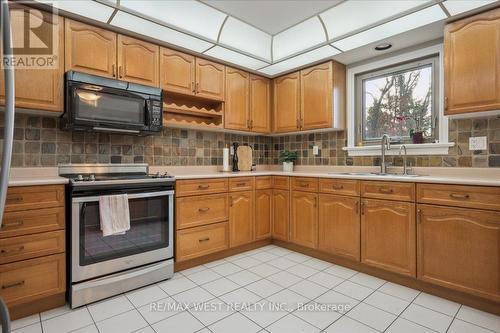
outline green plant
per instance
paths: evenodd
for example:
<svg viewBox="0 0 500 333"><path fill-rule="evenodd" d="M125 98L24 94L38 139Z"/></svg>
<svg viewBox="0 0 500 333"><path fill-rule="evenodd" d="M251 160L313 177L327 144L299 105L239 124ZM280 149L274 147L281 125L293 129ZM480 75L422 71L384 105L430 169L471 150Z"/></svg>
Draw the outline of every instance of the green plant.
<svg viewBox="0 0 500 333"><path fill-rule="evenodd" d="M298 152L294 151L285 150L280 152L279 159L280 162L294 162L297 158L297 153Z"/></svg>

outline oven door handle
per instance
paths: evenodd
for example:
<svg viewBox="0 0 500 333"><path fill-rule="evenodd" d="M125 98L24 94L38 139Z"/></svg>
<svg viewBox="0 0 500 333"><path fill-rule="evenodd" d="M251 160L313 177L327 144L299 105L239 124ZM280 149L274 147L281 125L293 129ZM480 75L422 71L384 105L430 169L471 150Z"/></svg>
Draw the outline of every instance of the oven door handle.
<svg viewBox="0 0 500 333"><path fill-rule="evenodd" d="M170 191L161 191L153 192L141 193L129 194L128 197L129 199L146 198L164 196L171 196L175 195L173 190L168 190ZM78 203L93 202L99 201L99 196L92 196L88 197L77 197L72 199L73 204L74 203Z"/></svg>

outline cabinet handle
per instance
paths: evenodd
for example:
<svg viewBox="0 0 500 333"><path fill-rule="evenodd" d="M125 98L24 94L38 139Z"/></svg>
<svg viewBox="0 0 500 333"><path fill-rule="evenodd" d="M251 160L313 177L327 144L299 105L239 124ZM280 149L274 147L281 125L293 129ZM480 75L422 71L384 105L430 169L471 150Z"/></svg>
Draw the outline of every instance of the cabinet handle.
<svg viewBox="0 0 500 333"><path fill-rule="evenodd" d="M344 189L343 185L334 185L332 186L334 190L340 190Z"/></svg>
<svg viewBox="0 0 500 333"><path fill-rule="evenodd" d="M360 213L360 202L358 201L356 201L356 214L359 215Z"/></svg>
<svg viewBox="0 0 500 333"><path fill-rule="evenodd" d="M318 199L316 196L314 199L314 207L317 207L317 203Z"/></svg>
<svg viewBox="0 0 500 333"><path fill-rule="evenodd" d="M300 122L300 128L301 130L304 126L304 121L301 117Z"/></svg>
<svg viewBox="0 0 500 333"><path fill-rule="evenodd" d="M196 89L195 93L199 93L199 84L197 81L196 85Z"/></svg>
<svg viewBox="0 0 500 333"><path fill-rule="evenodd" d="M208 207L201 207L203 208L199 208L199 212L206 212L210 210L210 208Z"/></svg>
<svg viewBox="0 0 500 333"><path fill-rule="evenodd" d="M200 244L202 242L210 241L209 240L211 239L208 237L203 238L199 239Z"/></svg>
<svg viewBox="0 0 500 333"><path fill-rule="evenodd" d="M247 119L247 128L250 129L251 129L250 121L251 120Z"/></svg>
<svg viewBox="0 0 500 333"><path fill-rule="evenodd" d="M247 184L245 183L237 183L236 186L241 187L239 186L244 186Z"/></svg>
<svg viewBox="0 0 500 333"><path fill-rule="evenodd" d="M0 250L0 253L3 254L10 254L22 252L25 248L24 246L19 246L19 247L12 249L4 249Z"/></svg>
<svg viewBox="0 0 500 333"><path fill-rule="evenodd" d="M25 281L23 280L20 281L8 284L2 285L1 289L6 289L10 288L17 287L24 285Z"/></svg>
<svg viewBox="0 0 500 333"><path fill-rule="evenodd" d="M307 187L305 188L309 187L309 183L302 183L298 186L305 187Z"/></svg>
<svg viewBox="0 0 500 333"><path fill-rule="evenodd" d="M2 228L11 227L18 227L23 225L24 223L24 221L23 220L19 220L11 223L4 223L1 228L4 229Z"/></svg>
<svg viewBox="0 0 500 333"><path fill-rule="evenodd" d="M119 78L123 78L123 66L119 66Z"/></svg>
<svg viewBox="0 0 500 333"><path fill-rule="evenodd" d="M250 128L251 130L254 126L253 125L253 120L250 120Z"/></svg>
<svg viewBox="0 0 500 333"><path fill-rule="evenodd" d="M465 194L451 193L450 196L451 198L456 199L461 199L465 200L470 199L470 195L469 194Z"/></svg>
<svg viewBox="0 0 500 333"><path fill-rule="evenodd" d="M21 196L14 196L12 197L8 197L6 201L8 202L6 203L18 203L23 201L23 197Z"/></svg>
<svg viewBox="0 0 500 333"><path fill-rule="evenodd" d="M417 224L421 224L421 209L417 209Z"/></svg>
<svg viewBox="0 0 500 333"><path fill-rule="evenodd" d="M380 187L379 190L380 193L389 194L391 194L395 191L391 188Z"/></svg>
<svg viewBox="0 0 500 333"><path fill-rule="evenodd" d="M364 201L361 201L361 215L365 215L365 205Z"/></svg>
<svg viewBox="0 0 500 333"><path fill-rule="evenodd" d="M230 206L231 208L233 205L233 200L232 196L229 196Z"/></svg>
<svg viewBox="0 0 500 333"><path fill-rule="evenodd" d="M298 118L297 117L296 124L297 129L300 129L300 119Z"/></svg>
<svg viewBox="0 0 500 333"><path fill-rule="evenodd" d="M195 83L193 80L191 83L191 87L192 93L196 93L195 87Z"/></svg>
<svg viewBox="0 0 500 333"><path fill-rule="evenodd" d="M112 76L115 77L116 77L116 66L114 63L112 66Z"/></svg>
<svg viewBox="0 0 500 333"><path fill-rule="evenodd" d="M207 189L211 186L209 185L199 185L198 188L200 189L204 189L202 190Z"/></svg>

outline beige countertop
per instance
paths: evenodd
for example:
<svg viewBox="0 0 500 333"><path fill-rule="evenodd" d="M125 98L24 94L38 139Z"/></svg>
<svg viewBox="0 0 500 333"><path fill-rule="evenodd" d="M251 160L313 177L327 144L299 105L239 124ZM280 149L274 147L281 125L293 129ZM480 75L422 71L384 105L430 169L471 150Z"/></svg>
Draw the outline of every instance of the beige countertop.
<svg viewBox="0 0 500 333"><path fill-rule="evenodd" d="M414 171L421 176L411 177L399 175L388 175L384 176L365 174L344 174L348 172L368 173L380 171L378 167L315 166L297 166L294 172L286 173L280 170L280 166L260 167L257 171L249 172L220 172L218 167L206 167L150 166L150 172L167 172L175 176L177 180L186 179L195 179L229 177L260 176L273 175L330 178L336 178L366 180L377 180L424 183L460 184L467 185L500 186L500 168L415 168ZM8 186L48 185L68 183L68 178L58 177L57 168L51 168L12 168ZM388 171L401 173L401 168L392 168Z"/></svg>

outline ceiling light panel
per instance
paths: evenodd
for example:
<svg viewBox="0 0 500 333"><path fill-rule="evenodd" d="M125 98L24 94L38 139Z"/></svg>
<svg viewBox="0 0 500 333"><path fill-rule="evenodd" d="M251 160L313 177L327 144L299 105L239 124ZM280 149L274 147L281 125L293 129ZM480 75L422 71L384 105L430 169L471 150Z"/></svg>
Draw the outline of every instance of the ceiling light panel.
<svg viewBox="0 0 500 333"><path fill-rule="evenodd" d="M469 0L448 0L443 2L443 4L448 11L451 15L455 15L487 5L499 1L493 0L473 0L475 1Z"/></svg>
<svg viewBox="0 0 500 333"><path fill-rule="evenodd" d="M343 51L347 51L365 45L414 29L437 21L446 19L447 17L439 5L435 5L419 11L394 20L373 28L335 42L332 45Z"/></svg>
<svg viewBox="0 0 500 333"><path fill-rule="evenodd" d="M271 44L272 36L250 25L232 17L229 17L224 25L218 43L229 46L264 59L270 61L271 61Z"/></svg>
<svg viewBox="0 0 500 333"><path fill-rule="evenodd" d="M226 16L227 15L198 1L190 0L147 1L139 0L120 0L120 6L134 11L138 13L181 29L187 32L213 40L215 42L217 39L219 31Z"/></svg>
<svg viewBox="0 0 500 333"><path fill-rule="evenodd" d="M261 68L269 64L268 63L245 55L231 50L220 46L216 46L203 53L212 57L237 65L254 70Z"/></svg>
<svg viewBox="0 0 500 333"><path fill-rule="evenodd" d="M259 72L272 76L283 72L287 71L318 61L328 58L340 53L337 49L334 48L329 45L327 45L316 49L285 60L281 62L273 64L267 67L260 69Z"/></svg>
<svg viewBox="0 0 500 333"><path fill-rule="evenodd" d="M363 28L384 20L429 2L429 0L407 0L403 1L385 0L354 0L349 1L345 1L339 5L332 8L320 14L320 16L326 27L329 39L334 39Z"/></svg>
<svg viewBox="0 0 500 333"><path fill-rule="evenodd" d="M37 2L51 5L55 8L71 13L102 22L107 22L111 16L115 8L93 1L85 0L61 1L53 0L37 0Z"/></svg>
<svg viewBox="0 0 500 333"><path fill-rule="evenodd" d="M175 45L197 52L202 52L212 46L212 44L205 41L149 21L122 11L118 11L114 17L110 24L117 27L132 31L139 34Z"/></svg>
<svg viewBox="0 0 500 333"><path fill-rule="evenodd" d="M313 17L278 34L274 36L273 43L273 60L277 61L286 57L290 56L318 45L326 41L326 37L324 29L318 17Z"/></svg>

